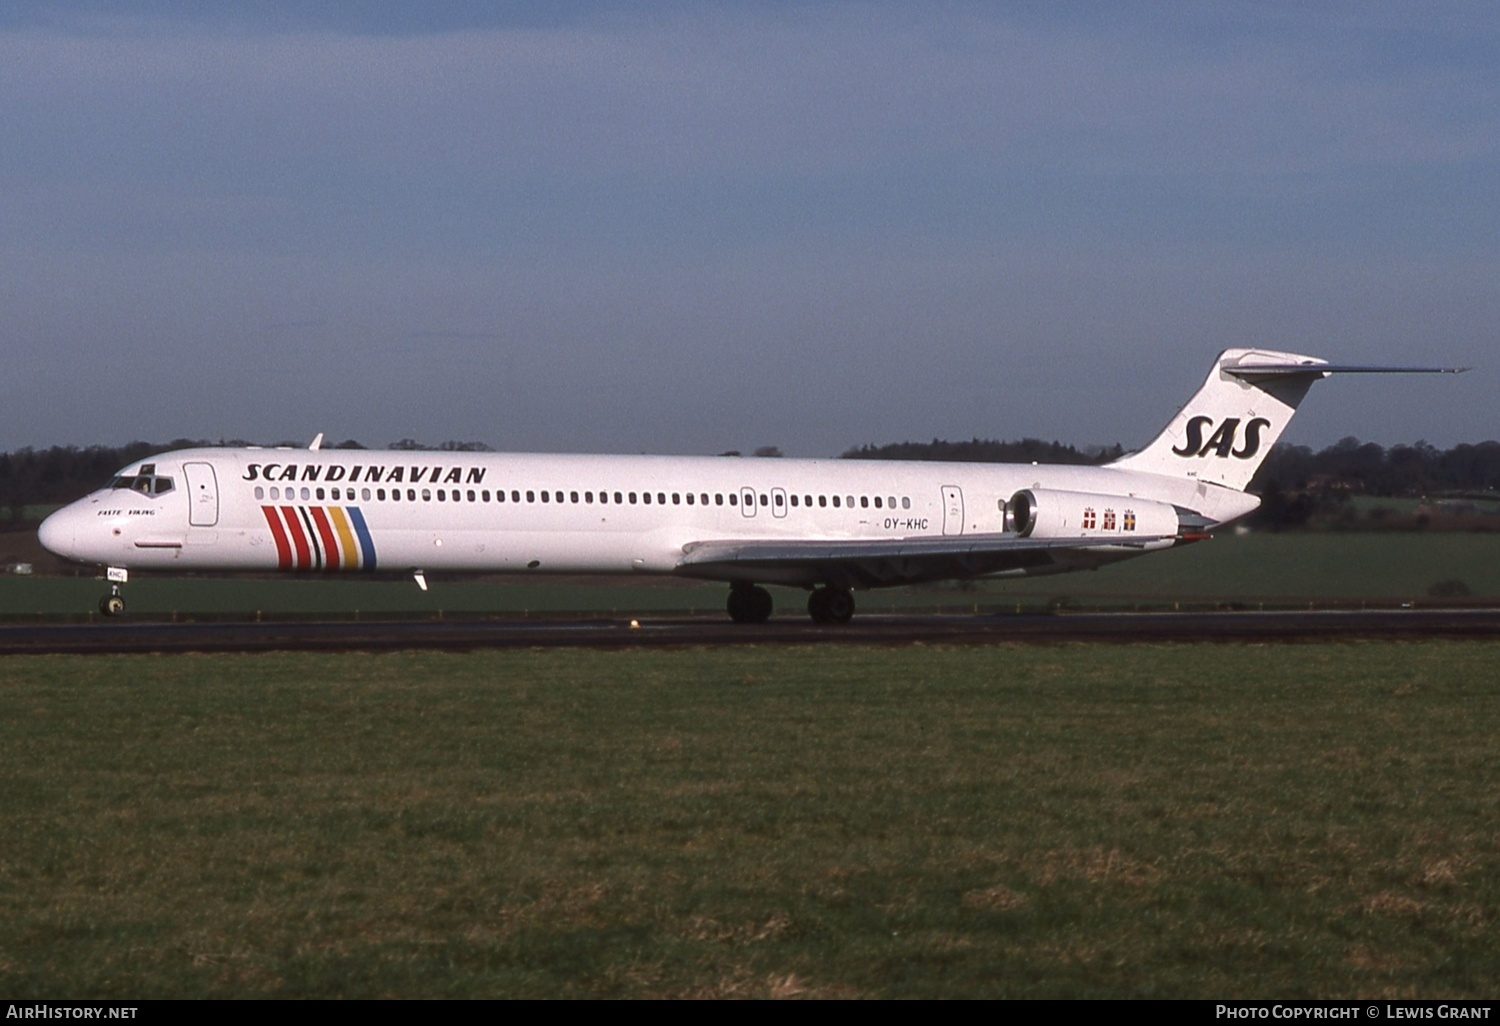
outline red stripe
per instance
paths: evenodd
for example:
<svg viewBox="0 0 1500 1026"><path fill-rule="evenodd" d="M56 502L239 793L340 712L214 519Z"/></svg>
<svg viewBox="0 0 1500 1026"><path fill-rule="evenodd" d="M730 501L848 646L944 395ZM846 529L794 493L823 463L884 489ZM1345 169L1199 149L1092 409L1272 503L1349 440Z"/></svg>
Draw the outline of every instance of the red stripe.
<svg viewBox="0 0 1500 1026"><path fill-rule="evenodd" d="M262 510L271 529L277 550L278 558L278 569L287 570L291 568L291 549L279 515L274 507L264 506Z"/></svg>
<svg viewBox="0 0 1500 1026"><path fill-rule="evenodd" d="M296 551L296 555L293 565L293 569L305 569L311 567L311 558L308 543L294 507L287 506L281 508L289 532Z"/></svg>
<svg viewBox="0 0 1500 1026"><path fill-rule="evenodd" d="M310 511L323 543L325 569L330 571L339 569L340 560L338 544L332 528L322 507L312 507Z"/></svg>

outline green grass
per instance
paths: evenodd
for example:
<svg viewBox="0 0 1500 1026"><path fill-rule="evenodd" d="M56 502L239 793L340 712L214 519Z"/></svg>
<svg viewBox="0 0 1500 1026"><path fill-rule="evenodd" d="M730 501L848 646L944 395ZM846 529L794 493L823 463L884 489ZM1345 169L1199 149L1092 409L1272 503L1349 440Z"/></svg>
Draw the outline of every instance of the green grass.
<svg viewBox="0 0 1500 1026"><path fill-rule="evenodd" d="M1500 534L1396 533L1234 535L1228 531L1210 541L1150 555L1098 570L1036 579L862 592L856 597L862 611L992 611L1044 605L1059 598L1083 606L1256 604L1277 605L1431 602L1434 585L1463 581L1466 602L1500 599ZM725 586L627 578L593 583L540 578L499 583L437 577L425 594L408 580L375 580L313 576L290 578L174 578L136 575L126 589L131 615L153 618L202 615L240 616L453 614L554 615L565 613L628 615L723 614ZM0 617L73 616L92 612L106 588L90 578L0 576ZM777 608L782 615L804 616L805 597L795 590L776 589Z"/></svg>
<svg viewBox="0 0 1500 1026"><path fill-rule="evenodd" d="M1315 646L943 647L304 656L12 657L0 662L0 991L10 996L1136 996L1491 997L1500 968L1493 932L1500 904L1500 765L1494 757L1500 644L1364 644Z"/></svg>

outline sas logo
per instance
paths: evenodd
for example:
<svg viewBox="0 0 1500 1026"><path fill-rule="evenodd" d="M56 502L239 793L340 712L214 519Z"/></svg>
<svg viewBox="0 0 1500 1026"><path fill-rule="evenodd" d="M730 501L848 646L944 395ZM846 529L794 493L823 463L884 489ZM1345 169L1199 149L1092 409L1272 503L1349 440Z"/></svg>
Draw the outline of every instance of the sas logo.
<svg viewBox="0 0 1500 1026"><path fill-rule="evenodd" d="M1208 439L1204 440L1204 430L1215 422L1210 416L1194 416L1187 422L1187 437L1182 446L1173 448L1172 453L1187 458L1202 457L1211 454L1221 458L1232 456L1239 459L1248 459L1256 455L1261 445L1261 432L1270 425L1270 421L1262 417L1252 418L1244 427L1243 443L1237 448L1236 443L1241 422L1239 418L1225 418Z"/></svg>

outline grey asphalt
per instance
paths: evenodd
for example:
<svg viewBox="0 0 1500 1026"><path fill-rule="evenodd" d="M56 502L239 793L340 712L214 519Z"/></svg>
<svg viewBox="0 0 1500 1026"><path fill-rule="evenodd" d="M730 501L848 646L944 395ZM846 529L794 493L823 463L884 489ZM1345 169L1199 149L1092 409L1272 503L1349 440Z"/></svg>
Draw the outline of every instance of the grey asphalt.
<svg viewBox="0 0 1500 1026"><path fill-rule="evenodd" d="M1353 639L1500 638L1500 609L1415 610L1151 613L1063 613L1054 615L910 616L865 615L844 626L821 626L793 616L758 625L737 625L719 618L641 620L634 628L628 619L568 620L459 619L387 621L165 623L130 620L73 624L0 624L0 654L191 652L462 650L528 647L671 647L736 645L969 643L974 644L1094 642L1122 643L1203 642L1312 642Z"/></svg>

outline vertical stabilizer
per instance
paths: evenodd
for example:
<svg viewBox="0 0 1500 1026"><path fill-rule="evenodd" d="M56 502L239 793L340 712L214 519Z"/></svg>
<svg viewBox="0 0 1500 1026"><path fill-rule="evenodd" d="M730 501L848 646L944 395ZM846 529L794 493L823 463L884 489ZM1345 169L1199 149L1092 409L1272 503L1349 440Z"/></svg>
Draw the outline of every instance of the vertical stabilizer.
<svg viewBox="0 0 1500 1026"><path fill-rule="evenodd" d="M1149 445L1112 463L1122 469L1188 478L1243 491L1274 443L1280 437L1312 383L1334 369L1326 361L1297 354L1258 349L1229 349L1220 354L1203 385Z"/></svg>

